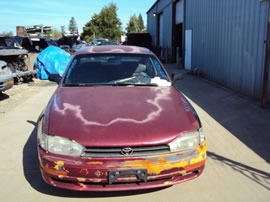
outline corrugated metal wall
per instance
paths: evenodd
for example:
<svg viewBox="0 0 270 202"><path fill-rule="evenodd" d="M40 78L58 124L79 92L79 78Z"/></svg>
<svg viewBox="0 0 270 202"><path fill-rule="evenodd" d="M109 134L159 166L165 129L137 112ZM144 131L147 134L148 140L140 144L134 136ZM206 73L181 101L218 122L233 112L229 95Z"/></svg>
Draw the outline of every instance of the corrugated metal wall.
<svg viewBox="0 0 270 202"><path fill-rule="evenodd" d="M268 75L268 92L267 92L267 100L268 100L268 102L270 103L270 70ZM270 66L270 65L269 65ZM270 67L269 68L270 68Z"/></svg>
<svg viewBox="0 0 270 202"><path fill-rule="evenodd" d="M152 42L153 46L156 46L157 42L157 16L154 17L153 15L154 13L158 14L161 12L163 12L163 29L164 27L163 36L163 41L164 49L167 45L170 49L172 45L172 1L174 0L160 0L158 4L154 7L153 7L151 11L149 11L147 18L147 28L148 34L149 32L152 37Z"/></svg>
<svg viewBox="0 0 270 202"><path fill-rule="evenodd" d="M153 16L156 12L156 8L154 7L152 10L151 9L147 15L147 32L151 35L152 39L152 45L155 46L157 39L156 27L157 23L157 17Z"/></svg>
<svg viewBox="0 0 270 202"><path fill-rule="evenodd" d="M215 81L223 85L253 97L260 98L262 90L265 44L267 23L268 1L250 0L186 0L186 15L185 17L186 29L190 29L193 31L192 40L192 69L197 68L202 72L210 79ZM270 81L269 86L270 89Z"/></svg>
<svg viewBox="0 0 270 202"><path fill-rule="evenodd" d="M172 46L172 4L170 4L165 8L163 9L164 23L163 28L164 26L164 34L163 41L164 47L168 46L170 49Z"/></svg>

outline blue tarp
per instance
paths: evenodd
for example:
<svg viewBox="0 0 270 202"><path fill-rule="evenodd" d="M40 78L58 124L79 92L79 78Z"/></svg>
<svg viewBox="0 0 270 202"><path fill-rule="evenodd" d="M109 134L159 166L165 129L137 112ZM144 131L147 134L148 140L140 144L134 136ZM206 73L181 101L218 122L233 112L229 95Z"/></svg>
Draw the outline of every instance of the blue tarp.
<svg viewBox="0 0 270 202"><path fill-rule="evenodd" d="M37 76L38 79L42 79L43 80L48 79L49 74L59 74L62 78L62 76L65 71L67 66L70 61L71 57L67 52L62 49L55 46L49 46L41 52L39 53L35 63L36 70L38 71Z"/></svg>

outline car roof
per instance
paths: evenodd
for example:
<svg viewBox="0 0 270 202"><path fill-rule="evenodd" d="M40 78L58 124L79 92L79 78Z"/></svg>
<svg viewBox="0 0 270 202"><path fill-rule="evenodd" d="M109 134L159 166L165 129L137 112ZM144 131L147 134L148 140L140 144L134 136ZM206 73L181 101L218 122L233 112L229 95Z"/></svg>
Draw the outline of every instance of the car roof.
<svg viewBox="0 0 270 202"><path fill-rule="evenodd" d="M76 55L91 53L128 53L145 54L153 54L149 49L141 47L131 46L110 45L109 45L105 46L92 46L80 49L80 50L76 52Z"/></svg>

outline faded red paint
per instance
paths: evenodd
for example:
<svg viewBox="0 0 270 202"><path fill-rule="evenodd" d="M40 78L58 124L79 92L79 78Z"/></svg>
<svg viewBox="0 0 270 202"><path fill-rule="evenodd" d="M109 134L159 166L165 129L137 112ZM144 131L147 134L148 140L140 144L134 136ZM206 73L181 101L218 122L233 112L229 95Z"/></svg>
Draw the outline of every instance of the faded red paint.
<svg viewBox="0 0 270 202"><path fill-rule="evenodd" d="M181 100L182 95L177 92L174 87L105 87L59 87L51 99L48 124L50 126L45 133L50 134L54 134L72 139L85 146L101 146L105 147L122 146L137 146L166 144L170 142L182 133L193 131L199 127L197 122L191 110L187 112L184 105Z"/></svg>
<svg viewBox="0 0 270 202"><path fill-rule="evenodd" d="M189 105L184 98L173 86L163 87L122 87L118 86L82 87L63 87L61 83L52 97L44 113L43 133L60 136L74 140L84 146L95 147L116 147L166 145L184 133L199 130L199 125ZM53 154L38 148L42 177L50 185L71 190L98 191L135 190L168 186L192 179L200 175L204 168L206 156L206 146L205 142L192 151L140 157L116 157L112 158L72 157ZM143 48L124 46L108 46L106 47L93 47L85 49L75 54L100 53L115 53L154 54ZM129 170L133 169L147 169L147 182L141 182L134 176L127 175L119 177L117 183L112 185L108 184L107 174L109 170Z"/></svg>
<svg viewBox="0 0 270 202"><path fill-rule="evenodd" d="M145 48L141 47L131 46L92 46L81 49L81 50L76 52L76 55L91 53L129 53L146 54L152 54L153 56L153 53L149 50Z"/></svg>

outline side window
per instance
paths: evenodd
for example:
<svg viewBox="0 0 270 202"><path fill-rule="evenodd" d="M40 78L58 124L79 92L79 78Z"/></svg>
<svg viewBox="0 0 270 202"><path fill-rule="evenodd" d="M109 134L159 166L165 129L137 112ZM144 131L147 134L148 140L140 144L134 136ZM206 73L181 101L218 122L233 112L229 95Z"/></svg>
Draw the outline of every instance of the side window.
<svg viewBox="0 0 270 202"><path fill-rule="evenodd" d="M74 59L74 60L68 70L65 77L65 82L69 83L72 82L72 78L70 78L70 76L72 72L73 71L75 66L77 65L78 61L78 59Z"/></svg>
<svg viewBox="0 0 270 202"><path fill-rule="evenodd" d="M15 44L13 43L15 42L10 39L5 39L5 41L7 45L7 47L14 47Z"/></svg>
<svg viewBox="0 0 270 202"><path fill-rule="evenodd" d="M0 46L6 47L4 46L6 46L5 42L3 38L0 38Z"/></svg>

